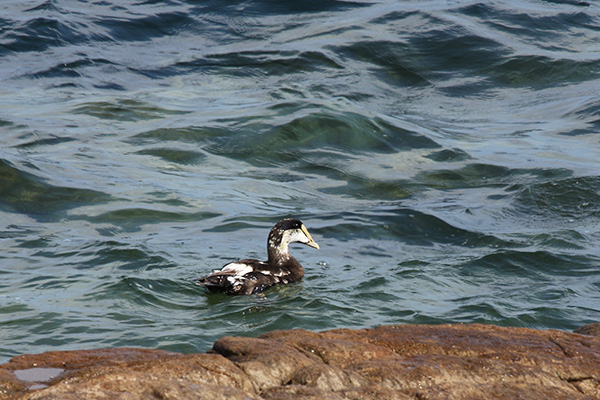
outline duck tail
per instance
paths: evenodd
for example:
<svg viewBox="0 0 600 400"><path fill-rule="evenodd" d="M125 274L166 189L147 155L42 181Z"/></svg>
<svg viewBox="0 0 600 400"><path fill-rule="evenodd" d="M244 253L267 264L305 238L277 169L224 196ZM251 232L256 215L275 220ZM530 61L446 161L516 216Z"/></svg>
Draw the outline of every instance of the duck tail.
<svg viewBox="0 0 600 400"><path fill-rule="evenodd" d="M227 284L226 277L215 275L205 277L201 278L191 279L189 280L199 286L202 286L206 288L211 292L222 292L226 291Z"/></svg>

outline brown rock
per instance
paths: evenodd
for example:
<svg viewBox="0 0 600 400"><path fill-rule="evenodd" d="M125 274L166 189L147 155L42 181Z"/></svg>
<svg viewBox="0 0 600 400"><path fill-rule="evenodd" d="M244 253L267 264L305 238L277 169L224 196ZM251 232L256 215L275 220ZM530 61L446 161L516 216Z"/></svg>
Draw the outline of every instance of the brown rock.
<svg viewBox="0 0 600 400"><path fill-rule="evenodd" d="M214 350L229 358L243 368L245 363L252 362L251 378L271 372L269 367L277 359L277 370L286 372L278 376L274 376L257 390L266 398L345 398L382 398L387 393L394 393L395 398L457 399L469 398L578 399L600 398L600 341L587 339L579 335L556 331L540 331L518 328L507 328L485 325L455 325L433 326L403 325L361 330L334 330L318 334L299 330L271 332L256 339L240 338L224 338L215 343ZM375 395L371 397L364 391L368 388ZM277 358L282 347L285 357Z"/></svg>
<svg viewBox="0 0 600 400"><path fill-rule="evenodd" d="M0 369L0 399L8 399L12 397L10 396L25 390L30 386L28 383L21 381L12 373L6 370Z"/></svg>
<svg viewBox="0 0 600 400"><path fill-rule="evenodd" d="M135 348L113 348L111 349L85 350L75 351L52 351L40 354L17 356L11 359L10 363L0 366L0 368L10 370L17 370L37 367L43 364L45 367L62 368L72 370L92 366L117 365L132 365L154 360L177 356L181 354L166 351Z"/></svg>
<svg viewBox="0 0 600 400"><path fill-rule="evenodd" d="M579 328L574 331L576 333L593 336L600 336L600 323L590 323Z"/></svg>
<svg viewBox="0 0 600 400"><path fill-rule="evenodd" d="M47 353L16 357L0 367L0 399L282 399L332 399L489 399L600 399L600 338L558 331L461 324L436 326L403 325L357 330L341 329L318 333L301 330L275 331L257 338L225 337L217 341L209 354L185 355L156 350L118 349ZM58 371L58 376L35 382L37 371L40 377Z"/></svg>
<svg viewBox="0 0 600 400"><path fill-rule="evenodd" d="M185 355L158 350L117 348L100 350L54 352L14 357L8 364L0 365L0 373L11 374L4 398L0 392L0 399L77 399L257 399L253 388L253 384L243 372L230 361L223 357L215 354L201 354ZM31 370L62 367L63 372L51 380L39 382L15 382L15 374L25 369ZM34 390L25 391L33 385ZM50 386L36 390L40 386Z"/></svg>

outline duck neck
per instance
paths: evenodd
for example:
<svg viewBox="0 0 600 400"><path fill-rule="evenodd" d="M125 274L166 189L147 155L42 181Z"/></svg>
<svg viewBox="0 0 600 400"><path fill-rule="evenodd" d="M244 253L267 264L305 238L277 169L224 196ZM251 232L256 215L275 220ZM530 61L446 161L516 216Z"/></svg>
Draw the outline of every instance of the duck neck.
<svg viewBox="0 0 600 400"><path fill-rule="evenodd" d="M288 247L289 243L289 237L280 231L272 231L268 239L268 263L273 266L276 266L284 270L288 271L289 275L286 279L290 282L296 281L300 279L304 276L304 270L299 262L294 257L290 255Z"/></svg>
<svg viewBox="0 0 600 400"><path fill-rule="evenodd" d="M280 265L285 263L292 257L289 253L288 245L289 245L288 235L285 234L285 231L281 231L276 229L272 229L268 237L267 247L268 251L268 263L273 264Z"/></svg>
<svg viewBox="0 0 600 400"><path fill-rule="evenodd" d="M280 243L273 242L269 239L268 246L268 260L269 264L281 265L288 261L292 257L289 253L288 246Z"/></svg>

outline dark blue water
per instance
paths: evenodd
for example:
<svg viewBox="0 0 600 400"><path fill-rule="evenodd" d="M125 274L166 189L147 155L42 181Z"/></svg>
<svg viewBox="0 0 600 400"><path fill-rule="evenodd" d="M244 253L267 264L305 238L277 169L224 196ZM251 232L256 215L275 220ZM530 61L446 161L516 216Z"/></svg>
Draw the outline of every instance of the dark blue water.
<svg viewBox="0 0 600 400"><path fill-rule="evenodd" d="M121 2L58 0L1 3L0 17L0 357L53 350L127 346L153 347L186 352L205 351L222 335L256 335L272 329L313 329L374 327L379 324L469 322L568 330L600 319L600 8L595 2L567 1L446 2L350 1L129 1ZM291 251L307 270L303 282L267 291L264 296L229 297L209 294L187 282L240 257L265 258L266 235L273 224L286 215L302 219L322 250L296 246Z"/></svg>

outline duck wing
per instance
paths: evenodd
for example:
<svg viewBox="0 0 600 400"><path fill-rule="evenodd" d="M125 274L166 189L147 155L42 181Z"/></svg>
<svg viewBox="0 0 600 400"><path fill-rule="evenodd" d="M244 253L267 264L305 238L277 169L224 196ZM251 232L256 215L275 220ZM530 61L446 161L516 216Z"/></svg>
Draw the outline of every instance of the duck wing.
<svg viewBox="0 0 600 400"><path fill-rule="evenodd" d="M272 275L269 271L268 264L257 260L249 259L245 259L225 265L221 270L214 271L206 277L195 280L196 284L204 286L211 292L222 292L228 294L233 294L242 295L259 293L265 289L282 281L281 276Z"/></svg>

